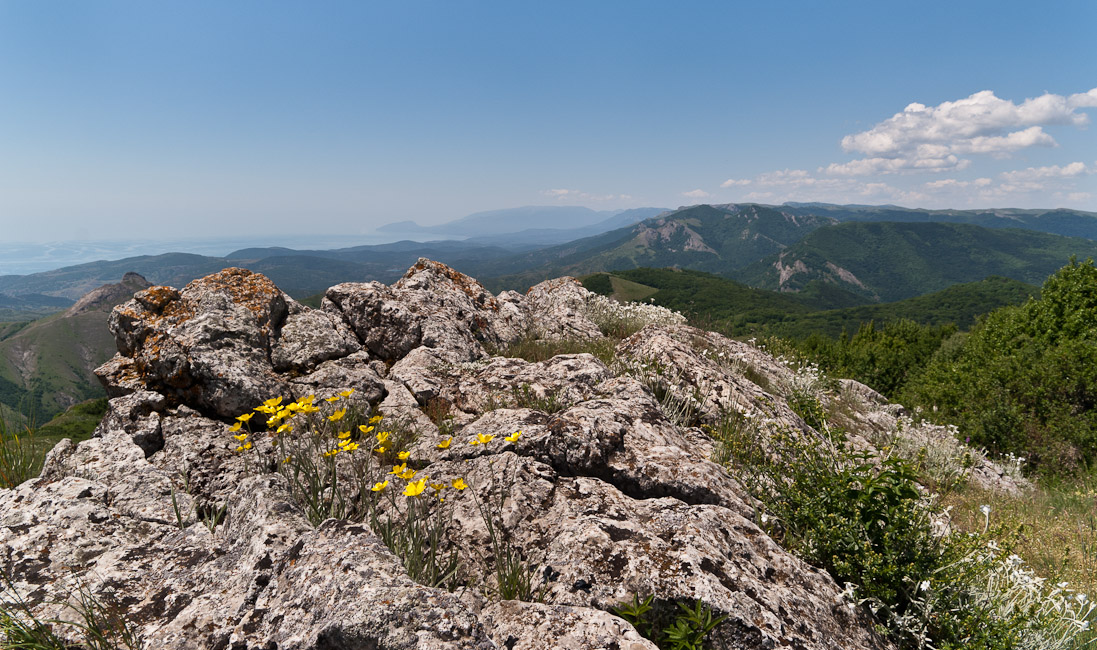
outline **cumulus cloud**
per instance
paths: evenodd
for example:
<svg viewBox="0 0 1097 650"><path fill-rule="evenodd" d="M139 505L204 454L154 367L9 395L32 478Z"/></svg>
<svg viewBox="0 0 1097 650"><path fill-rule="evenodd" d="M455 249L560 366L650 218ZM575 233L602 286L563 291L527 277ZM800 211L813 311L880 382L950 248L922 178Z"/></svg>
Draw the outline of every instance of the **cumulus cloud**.
<svg viewBox="0 0 1097 650"><path fill-rule="evenodd" d="M682 195L689 198L696 199L704 199L709 198L713 195L703 190L699 189L694 189L694 190L683 192Z"/></svg>
<svg viewBox="0 0 1097 650"><path fill-rule="evenodd" d="M1022 170L1003 172L1000 176L1007 181L1015 182L1020 181L1056 178L1072 178L1094 172L1084 162L1074 162L1064 166L1053 165L1036 168L1032 167Z"/></svg>
<svg viewBox="0 0 1097 650"><path fill-rule="evenodd" d="M730 187L739 186L746 186L751 184L753 182L749 179L729 179L721 183L720 187L725 189Z"/></svg>
<svg viewBox="0 0 1097 650"><path fill-rule="evenodd" d="M866 158L841 164L833 164L821 169L827 173L841 175L863 175L917 171L945 171L963 168L970 162L958 156L974 154L1001 155L1032 147L1055 147L1058 143L1043 128L1052 125L1085 126L1090 117L1079 109L1097 107L1097 88L1087 92L1065 96L1049 93L1017 103L997 97L990 89L975 93L964 99L943 102L935 107L913 102L902 111L866 131L845 136L840 143L844 151L866 154Z"/></svg>

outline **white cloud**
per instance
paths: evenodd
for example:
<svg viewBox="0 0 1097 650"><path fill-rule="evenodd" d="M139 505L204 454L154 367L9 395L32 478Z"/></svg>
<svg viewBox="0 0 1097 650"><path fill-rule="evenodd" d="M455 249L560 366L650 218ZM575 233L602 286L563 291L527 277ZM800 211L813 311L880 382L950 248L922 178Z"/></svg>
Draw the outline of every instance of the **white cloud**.
<svg viewBox="0 0 1097 650"><path fill-rule="evenodd" d="M682 195L693 199L704 199L709 198L713 195L703 190L699 189L694 189L694 190L683 192Z"/></svg>
<svg viewBox="0 0 1097 650"><path fill-rule="evenodd" d="M902 111L866 131L845 136L840 143L844 151L866 154L866 158L842 164L832 164L824 169L828 174L857 175L919 171L943 171L964 168L969 162L957 156L972 154L1004 155L1022 149L1039 146L1053 147L1058 144L1042 127L1050 125L1069 125L1080 127L1089 123L1089 116L1078 109L1097 107L1097 88L1067 97L1049 93L1017 103L999 98L990 90L978 92L964 99L944 102L933 108L914 102Z"/></svg>
<svg viewBox="0 0 1097 650"><path fill-rule="evenodd" d="M753 182L749 179L729 179L721 183L720 187L725 189L730 187L737 186L744 186L749 185Z"/></svg>
<svg viewBox="0 0 1097 650"><path fill-rule="evenodd" d="M1001 173L1002 178L1011 182L1055 178L1071 178L1094 172L1083 162L1074 162L1064 166L1055 165L1036 168L1031 167L1026 169Z"/></svg>
<svg viewBox="0 0 1097 650"><path fill-rule="evenodd" d="M955 179L944 179L928 182L924 184L925 188L931 190L954 189L960 189L972 187L979 188L985 187L990 185L994 182L989 178L978 178L972 181L963 181Z"/></svg>

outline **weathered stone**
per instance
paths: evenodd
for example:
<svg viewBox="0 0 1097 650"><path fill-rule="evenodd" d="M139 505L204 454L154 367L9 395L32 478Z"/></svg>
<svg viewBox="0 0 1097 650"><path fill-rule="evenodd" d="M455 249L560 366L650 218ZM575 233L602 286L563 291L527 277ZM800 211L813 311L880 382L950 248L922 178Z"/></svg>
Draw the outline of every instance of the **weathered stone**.
<svg viewBox="0 0 1097 650"><path fill-rule="evenodd" d="M498 347L518 339L524 331L524 316L513 303L498 301L478 282L444 265L421 258L392 288L374 282L365 284L344 283L330 288L325 296L324 309L341 313L370 351L386 361L398 360L419 346L442 349L458 354L463 361L484 357L483 343Z"/></svg>
<svg viewBox="0 0 1097 650"><path fill-rule="evenodd" d="M271 356L275 371L283 372L290 370L300 372L309 370L322 362L347 356L361 349L361 345L343 319L328 312L306 308L285 296L288 309L286 320L281 328L279 337L273 342Z"/></svg>
<svg viewBox="0 0 1097 650"><path fill-rule="evenodd" d="M583 309L589 293L575 278L564 277L546 281L531 287L524 297L523 308L529 315L530 332L535 338L552 339L595 339L604 337L600 328L586 316Z"/></svg>
<svg viewBox="0 0 1097 650"><path fill-rule="evenodd" d="M657 608L700 600L726 619L710 639L727 648L888 649L859 609L852 612L830 577L789 555L751 522L756 511L733 475L710 459L715 445L700 429L673 423L635 364L655 360L681 389L702 395L696 421L715 422L725 410L753 413L811 435L782 397L799 378L791 368L751 346L687 327L649 328L622 344L612 370L590 354L562 355L540 362L486 357L485 346L501 347L524 336L597 338L602 335L582 311L586 293L572 278L541 284L525 296L510 292L493 298L478 283L442 265L423 259L393 286L347 283L328 290L322 313L299 306L260 276L232 268L179 290L160 287L143 291L111 316L120 354L99 371L114 398L94 439L53 449L40 479L0 493L0 562L36 613L46 618L74 614L59 604L75 581L120 606L148 647L226 650L372 648L593 648L647 650L655 647L610 610L635 596L654 596ZM269 397L325 396L351 388L363 411L370 406L418 431L408 465L439 488L444 501L424 494L437 512L447 513L444 543L460 552L462 586L455 594L417 584L366 523L330 520L314 527L307 521L258 418L246 453L239 453L228 423ZM498 601L497 560L484 514L527 569L544 603ZM407 511L404 482L371 462L376 479L389 478L394 499L377 502L379 517ZM866 394L854 412L886 427L890 406ZM370 458L366 436L354 459ZM470 484L463 492L448 486L459 477ZM339 455L339 477L351 461Z"/></svg>

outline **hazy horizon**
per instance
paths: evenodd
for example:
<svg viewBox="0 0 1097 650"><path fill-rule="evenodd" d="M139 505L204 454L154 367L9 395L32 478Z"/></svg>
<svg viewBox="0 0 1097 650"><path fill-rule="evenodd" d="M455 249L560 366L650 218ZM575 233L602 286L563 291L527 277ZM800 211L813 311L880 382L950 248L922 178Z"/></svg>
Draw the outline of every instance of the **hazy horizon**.
<svg viewBox="0 0 1097 650"><path fill-rule="evenodd" d="M318 8L289 2L141 4L108 1L93 3L6 3L0 6L0 131L0 217L4 241L169 240L184 237L256 237L328 232L362 239L384 224L408 220L430 226L482 211L529 205L581 205L596 210L703 203L812 201L962 209L1003 207L1097 210L1097 134L1090 124L1097 102L1097 57L1090 46L1097 10L1093 2L1066 2L1044 11L1022 2L925 2L907 6L852 3L777 2L763 5L563 2L550 5L332 2Z"/></svg>

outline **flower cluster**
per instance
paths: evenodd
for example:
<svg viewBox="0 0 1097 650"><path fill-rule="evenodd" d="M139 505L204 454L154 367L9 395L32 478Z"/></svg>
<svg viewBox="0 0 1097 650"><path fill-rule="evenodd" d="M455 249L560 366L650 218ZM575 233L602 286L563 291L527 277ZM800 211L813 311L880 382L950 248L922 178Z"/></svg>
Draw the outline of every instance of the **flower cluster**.
<svg viewBox="0 0 1097 650"><path fill-rule="evenodd" d="M631 302L623 303L595 293L588 293L581 308L582 313L593 322L605 333L627 336L648 325L667 326L681 325L686 323L686 318L680 313L657 305Z"/></svg>

